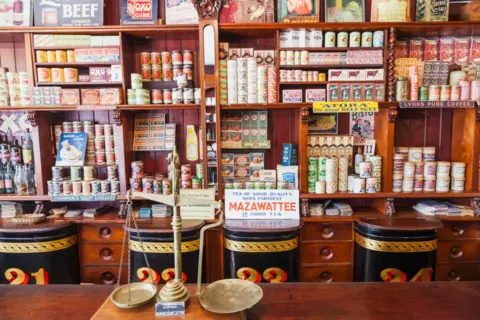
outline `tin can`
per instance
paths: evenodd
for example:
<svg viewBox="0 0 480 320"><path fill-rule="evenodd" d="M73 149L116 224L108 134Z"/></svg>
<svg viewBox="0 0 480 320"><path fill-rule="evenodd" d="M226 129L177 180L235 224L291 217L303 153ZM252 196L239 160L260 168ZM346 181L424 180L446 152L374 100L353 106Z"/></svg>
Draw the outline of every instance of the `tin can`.
<svg viewBox="0 0 480 320"><path fill-rule="evenodd" d="M162 81L163 77L163 70L161 65L152 65L152 80L155 81Z"/></svg>
<svg viewBox="0 0 480 320"><path fill-rule="evenodd" d="M142 75L143 74L133 73L131 75L131 88L134 89L141 89L143 88L143 84Z"/></svg>
<svg viewBox="0 0 480 320"><path fill-rule="evenodd" d="M105 137L103 136L96 136L95 139L95 149L98 150L105 149Z"/></svg>
<svg viewBox="0 0 480 320"><path fill-rule="evenodd" d="M89 181L93 180L93 166L84 166L83 168L83 172L84 180Z"/></svg>
<svg viewBox="0 0 480 320"><path fill-rule="evenodd" d="M193 55L192 51L188 50L183 50L183 64L186 65L193 65Z"/></svg>
<svg viewBox="0 0 480 320"><path fill-rule="evenodd" d="M113 149L108 149L110 150L106 150L105 155L106 153L106 164L109 165L115 164L116 162L115 150Z"/></svg>
<svg viewBox="0 0 480 320"><path fill-rule="evenodd" d="M163 103L163 99L162 90L160 89L152 89L151 94L152 92L152 103L155 104L161 104Z"/></svg>
<svg viewBox="0 0 480 320"><path fill-rule="evenodd" d="M37 72L38 82L42 82L43 83L48 82L52 82L51 68L37 68Z"/></svg>
<svg viewBox="0 0 480 320"><path fill-rule="evenodd" d="M162 64L165 65L171 65L172 63L172 54L170 52L166 51L165 51L161 53L162 60Z"/></svg>
<svg viewBox="0 0 480 320"><path fill-rule="evenodd" d="M74 50L68 50L66 51L67 55L67 62L76 62L75 54Z"/></svg>
<svg viewBox="0 0 480 320"><path fill-rule="evenodd" d="M465 178L465 175L466 163L460 162L452 162L451 171L451 175L453 179L462 180L466 179Z"/></svg>
<svg viewBox="0 0 480 320"><path fill-rule="evenodd" d="M287 55L286 51L282 50L281 52L280 50L280 65L287 65Z"/></svg>
<svg viewBox="0 0 480 320"><path fill-rule="evenodd" d="M82 194L85 195L91 195L92 193L92 182L90 181L82 181Z"/></svg>
<svg viewBox="0 0 480 320"><path fill-rule="evenodd" d="M51 71L52 82L58 82L56 83L65 82L65 78L64 69L62 68L52 68Z"/></svg>
<svg viewBox="0 0 480 320"><path fill-rule="evenodd" d="M440 98L441 101L449 101L451 97L451 86L449 85L441 85ZM438 184L437 185L438 187Z"/></svg>
<svg viewBox="0 0 480 320"><path fill-rule="evenodd" d="M48 62L47 53L46 51L40 50L36 50L36 62L39 63L46 63Z"/></svg>
<svg viewBox="0 0 480 320"><path fill-rule="evenodd" d="M277 184L277 190L287 190L288 188L288 182L284 181L278 181Z"/></svg>
<svg viewBox="0 0 480 320"><path fill-rule="evenodd" d="M409 100L409 85L408 78L404 77L398 77L396 84L396 100L399 101L404 101Z"/></svg>
<svg viewBox="0 0 480 320"><path fill-rule="evenodd" d="M404 162L404 177L408 178L412 178L415 176L416 164L415 162Z"/></svg>
<svg viewBox="0 0 480 320"><path fill-rule="evenodd" d="M62 124L63 132L66 133L72 133L73 131L73 126L72 122L63 122Z"/></svg>
<svg viewBox="0 0 480 320"><path fill-rule="evenodd" d="M436 171L437 163L433 161L428 161L424 163L424 176L426 180L429 179L434 179L436 176Z"/></svg>
<svg viewBox="0 0 480 320"><path fill-rule="evenodd" d="M303 65L308 65L309 63L309 52L305 50L304 50L302 51L301 52L301 59L300 64Z"/></svg>
<svg viewBox="0 0 480 320"><path fill-rule="evenodd" d="M196 104L200 104L201 100L201 92L200 88L194 88L194 103Z"/></svg>
<svg viewBox="0 0 480 320"><path fill-rule="evenodd" d="M96 124L95 127L95 136L104 136L105 132L104 130L104 126L100 124Z"/></svg>
<svg viewBox="0 0 480 320"><path fill-rule="evenodd" d="M172 65L164 65L166 64L162 65L162 73L163 81L173 81Z"/></svg>
<svg viewBox="0 0 480 320"><path fill-rule="evenodd" d="M63 182L61 181L52 181L52 185L53 195L61 195L63 192Z"/></svg>
<svg viewBox="0 0 480 320"><path fill-rule="evenodd" d="M142 179L140 178L136 178L132 177L129 179L130 183L130 188L134 191L138 191L138 192L142 191Z"/></svg>
<svg viewBox="0 0 480 320"><path fill-rule="evenodd" d="M301 82L302 80L302 70L294 70L294 78L295 82Z"/></svg>
<svg viewBox="0 0 480 320"><path fill-rule="evenodd" d="M110 136L114 137L113 136L113 125L111 124L104 124L104 135L105 137Z"/></svg>
<svg viewBox="0 0 480 320"><path fill-rule="evenodd" d="M196 163L196 175L199 179L203 179L204 178L204 174L203 165L202 163L198 163L197 165Z"/></svg>
<svg viewBox="0 0 480 320"><path fill-rule="evenodd" d="M183 57L181 52L179 51L172 51L171 58L172 56L172 64L175 66L181 66L183 63Z"/></svg>
<svg viewBox="0 0 480 320"><path fill-rule="evenodd" d="M326 81L326 74L324 73L319 73L318 76L318 81Z"/></svg>
<svg viewBox="0 0 480 320"><path fill-rule="evenodd" d="M166 104L172 104L173 100L172 91L172 89L163 89L163 103Z"/></svg>
<svg viewBox="0 0 480 320"><path fill-rule="evenodd" d="M356 177L354 178L353 193L365 193L365 191L366 183L365 178Z"/></svg>
<svg viewBox="0 0 480 320"><path fill-rule="evenodd" d="M191 166L187 164L188 165L182 165L181 168L181 178L182 180L186 180L191 179L192 169L191 171Z"/></svg>
<svg viewBox="0 0 480 320"><path fill-rule="evenodd" d="M289 51L286 51L286 65L294 65L295 63L295 52L291 50L287 50Z"/></svg>
<svg viewBox="0 0 480 320"><path fill-rule="evenodd" d="M312 71L308 71L307 74L307 81L312 82L316 81L316 78L314 76L314 72Z"/></svg>
<svg viewBox="0 0 480 320"><path fill-rule="evenodd" d="M72 124L74 134L75 133L79 133L83 132L83 123L80 121L74 121Z"/></svg>
<svg viewBox="0 0 480 320"><path fill-rule="evenodd" d="M294 54L294 65L301 65L301 51L295 51Z"/></svg>
<svg viewBox="0 0 480 320"><path fill-rule="evenodd" d="M150 82L152 79L152 65L142 65L141 68L142 82Z"/></svg>
<svg viewBox="0 0 480 320"><path fill-rule="evenodd" d="M249 181L248 180L245 184L246 189L249 190L254 190L256 188L255 183L256 182Z"/></svg>
<svg viewBox="0 0 480 320"><path fill-rule="evenodd" d="M103 149L99 150L98 148L95 152L96 164L98 165L102 165L106 163L105 158L105 150Z"/></svg>
<svg viewBox="0 0 480 320"><path fill-rule="evenodd" d="M56 59L56 55L55 51L49 50L47 52L47 62L49 63L53 63L57 62Z"/></svg>
<svg viewBox="0 0 480 320"><path fill-rule="evenodd" d="M173 194L172 193L172 183L171 179L163 179L162 182L162 194L167 195Z"/></svg>
<svg viewBox="0 0 480 320"><path fill-rule="evenodd" d="M194 97L193 88L183 88L183 103L188 104L193 104L194 100Z"/></svg>
<svg viewBox="0 0 480 320"><path fill-rule="evenodd" d="M373 47L383 47L384 45L384 32L382 31L375 31L373 34Z"/></svg>
<svg viewBox="0 0 480 320"><path fill-rule="evenodd" d="M325 47L329 48L331 47L335 47L335 41L336 37L335 36L335 32L330 31L325 33Z"/></svg>
<svg viewBox="0 0 480 320"><path fill-rule="evenodd" d="M413 191L414 183L414 179L412 178L408 178L404 177L402 184L402 191L405 192L411 192Z"/></svg>
<svg viewBox="0 0 480 320"><path fill-rule="evenodd" d="M202 189L201 181L203 181L197 177L192 177L191 181L191 185L192 189Z"/></svg>
<svg viewBox="0 0 480 320"><path fill-rule="evenodd" d="M362 33L361 47L372 47L372 43L373 39L372 32L368 31L366 31Z"/></svg>
<svg viewBox="0 0 480 320"><path fill-rule="evenodd" d="M149 193L153 193L153 177L149 176L144 176L142 179L142 192Z"/></svg>
<svg viewBox="0 0 480 320"><path fill-rule="evenodd" d="M265 187L265 182L261 181L256 181L255 184L255 189L258 190L265 190L266 186Z"/></svg>
<svg viewBox="0 0 480 320"><path fill-rule="evenodd" d="M154 178L153 183L153 193L156 194L162 194L162 179L160 179Z"/></svg>
<svg viewBox="0 0 480 320"><path fill-rule="evenodd" d="M367 161L361 161L359 164L360 169L360 173L359 174L360 178L370 178L372 175L372 163Z"/></svg>
<svg viewBox="0 0 480 320"><path fill-rule="evenodd" d="M144 175L144 165L143 161L133 161L131 164L132 173L132 177L137 178L142 178Z"/></svg>
<svg viewBox="0 0 480 320"><path fill-rule="evenodd" d="M89 165L95 165L96 163L96 155L95 151L88 151L87 149L86 163L84 164Z"/></svg>
<svg viewBox="0 0 480 320"><path fill-rule="evenodd" d="M111 188L111 193L112 195L116 195L120 194L120 182L117 180L110 180Z"/></svg>
<svg viewBox="0 0 480 320"><path fill-rule="evenodd" d="M438 161L437 164L436 177L438 181L438 178L450 178L450 173L451 163L446 161Z"/></svg>
<svg viewBox="0 0 480 320"><path fill-rule="evenodd" d="M287 70L287 82L294 82L295 80L295 70Z"/></svg>
<svg viewBox="0 0 480 320"><path fill-rule="evenodd" d="M73 180L82 180L82 175L81 170L82 172L82 167L76 167L72 166L71 168L70 166L70 179Z"/></svg>
<svg viewBox="0 0 480 320"><path fill-rule="evenodd" d="M419 88L419 94L418 94L420 102L421 101L428 101L428 88L423 86L422 86L420 87Z"/></svg>
<svg viewBox="0 0 480 320"><path fill-rule="evenodd" d="M136 104L140 105L149 104L150 102L150 91L147 89L136 89Z"/></svg>
<svg viewBox="0 0 480 320"><path fill-rule="evenodd" d="M408 149L408 161L411 162L422 162L423 152L423 148L419 147L420 148L413 147Z"/></svg>
<svg viewBox="0 0 480 320"><path fill-rule="evenodd" d="M192 180L190 179L181 179L180 186L181 184L181 189L191 189L192 187Z"/></svg>
<svg viewBox="0 0 480 320"><path fill-rule="evenodd" d="M151 53L149 52L142 52L141 55L141 65L145 65L152 64L151 55Z"/></svg>
<svg viewBox="0 0 480 320"><path fill-rule="evenodd" d="M159 52L151 52L151 62L152 66L155 65L161 65L162 63L161 53Z"/></svg>
<svg viewBox="0 0 480 320"><path fill-rule="evenodd" d="M451 87L451 99L452 101L456 101L460 100L461 92L461 87L457 85L455 85Z"/></svg>
<svg viewBox="0 0 480 320"><path fill-rule="evenodd" d="M461 80L463 81L459 81L458 84L460 87L460 100L469 100L470 98L470 82L465 80Z"/></svg>
<svg viewBox="0 0 480 320"><path fill-rule="evenodd" d="M92 189L91 193L94 195L96 195L100 194L101 186L101 181L99 180L92 180L91 183Z"/></svg>
<svg viewBox="0 0 480 320"><path fill-rule="evenodd" d="M427 192L431 192L435 191L435 187L436 183L435 178L431 179L426 179L424 180L424 184L423 191Z"/></svg>
<svg viewBox="0 0 480 320"><path fill-rule="evenodd" d="M55 181L61 181L63 179L62 172L63 168L61 167L52 167L52 180Z"/></svg>
<svg viewBox="0 0 480 320"><path fill-rule="evenodd" d="M307 82L308 80L308 72L306 71L302 71L302 79L301 77L302 82Z"/></svg>
<svg viewBox="0 0 480 320"><path fill-rule="evenodd" d="M102 180L101 183L100 187L100 191L102 195L106 195L111 193L111 181L109 180Z"/></svg>
<svg viewBox="0 0 480 320"><path fill-rule="evenodd" d="M316 182L310 182L310 180L307 184L307 192L310 193L315 193L315 190Z"/></svg>
<svg viewBox="0 0 480 320"><path fill-rule="evenodd" d="M59 63L63 63L67 62L67 54L65 50L56 50L55 52L56 58L56 62Z"/></svg>
<svg viewBox="0 0 480 320"><path fill-rule="evenodd" d="M49 180L48 182L47 180L47 185L48 195L53 195L54 193L53 185L53 181Z"/></svg>
<svg viewBox="0 0 480 320"><path fill-rule="evenodd" d="M371 177L366 179L366 193L376 193L377 191L377 178L373 177Z"/></svg>
<svg viewBox="0 0 480 320"><path fill-rule="evenodd" d="M68 83L78 82L78 69L76 68L64 68L64 72L65 82Z"/></svg>
<svg viewBox="0 0 480 320"><path fill-rule="evenodd" d="M184 65L182 70L185 75L187 76L187 80L193 80L193 69L191 65Z"/></svg>
<svg viewBox="0 0 480 320"><path fill-rule="evenodd" d="M439 85L431 85L429 86L428 99L430 101L436 101L440 100L441 86Z"/></svg>
<svg viewBox="0 0 480 320"><path fill-rule="evenodd" d="M118 166L116 165L109 165L111 166L107 166L107 179L109 180L113 180L117 178L117 170Z"/></svg>
<svg viewBox="0 0 480 320"><path fill-rule="evenodd" d="M63 194L65 195L69 195L73 193L72 181L68 180L64 180L62 183L63 190Z"/></svg>
<svg viewBox="0 0 480 320"><path fill-rule="evenodd" d="M81 195L82 193L82 181L72 181L72 191L73 195Z"/></svg>
<svg viewBox="0 0 480 320"><path fill-rule="evenodd" d="M182 104L183 102L183 93L182 89L177 88L173 88L172 91L172 100L173 104Z"/></svg>
<svg viewBox="0 0 480 320"><path fill-rule="evenodd" d="M183 76L183 68L180 64L180 66L173 66L172 73L173 81L177 81L177 79L178 75L182 74ZM183 77L185 84L186 86L186 77Z"/></svg>
<svg viewBox="0 0 480 320"><path fill-rule="evenodd" d="M136 90L134 89L127 89L127 103L130 105L135 105L136 103Z"/></svg>
<svg viewBox="0 0 480 320"><path fill-rule="evenodd" d="M347 32L338 32L337 37L337 47L348 47L348 41L349 37Z"/></svg>
<svg viewBox="0 0 480 320"><path fill-rule="evenodd" d="M225 183L224 184L224 189L227 190L233 190L234 188L234 187L233 183L227 182Z"/></svg>

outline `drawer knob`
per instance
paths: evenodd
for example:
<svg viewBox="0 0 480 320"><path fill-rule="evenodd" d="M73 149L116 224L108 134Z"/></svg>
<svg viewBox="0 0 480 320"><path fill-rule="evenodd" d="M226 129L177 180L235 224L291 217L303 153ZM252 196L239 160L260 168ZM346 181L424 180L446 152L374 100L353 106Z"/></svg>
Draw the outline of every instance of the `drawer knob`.
<svg viewBox="0 0 480 320"><path fill-rule="evenodd" d="M332 276L331 272L327 271L325 271L320 274L320 280L323 282L332 282Z"/></svg>
<svg viewBox="0 0 480 320"><path fill-rule="evenodd" d="M324 226L322 229L321 234L322 237L326 239L332 238L334 234L334 232L332 228L328 226Z"/></svg>
<svg viewBox="0 0 480 320"><path fill-rule="evenodd" d="M329 260L333 258L333 253L331 249L327 247L323 247L325 248L321 248L320 253L321 257L326 260Z"/></svg>
<svg viewBox="0 0 480 320"><path fill-rule="evenodd" d="M101 274L101 281L105 284L113 284L114 282L115 277L114 276L110 271L107 271Z"/></svg>
<svg viewBox="0 0 480 320"><path fill-rule="evenodd" d="M456 259L460 258L463 254L463 252L460 247L461 246L456 245L454 246L452 246L450 250L450 256L455 259Z"/></svg>
<svg viewBox="0 0 480 320"><path fill-rule="evenodd" d="M101 227L99 231L99 234L102 238L107 239L111 237L112 231L109 227Z"/></svg>
<svg viewBox="0 0 480 320"><path fill-rule="evenodd" d="M104 260L111 260L113 255L113 253L111 249L109 248L102 248L99 253L100 257Z"/></svg>
<svg viewBox="0 0 480 320"><path fill-rule="evenodd" d="M457 226L453 226L452 229L453 235L458 236L459 236L463 235L464 231L465 230Z"/></svg>
<svg viewBox="0 0 480 320"><path fill-rule="evenodd" d="M460 281L460 275L459 277L455 269L451 269L453 270L449 271L448 276L450 281Z"/></svg>

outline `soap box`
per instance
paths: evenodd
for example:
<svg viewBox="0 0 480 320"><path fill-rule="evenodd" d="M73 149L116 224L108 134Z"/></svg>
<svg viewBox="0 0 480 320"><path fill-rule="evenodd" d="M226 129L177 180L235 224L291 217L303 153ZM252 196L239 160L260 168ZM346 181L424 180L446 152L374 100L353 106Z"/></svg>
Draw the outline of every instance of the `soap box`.
<svg viewBox="0 0 480 320"><path fill-rule="evenodd" d="M325 89L307 89L306 92L306 102L325 101L326 93Z"/></svg>
<svg viewBox="0 0 480 320"><path fill-rule="evenodd" d="M302 91L301 89L298 89L294 90L283 90L282 93L283 100L281 100L285 103L301 103L302 101Z"/></svg>
<svg viewBox="0 0 480 320"><path fill-rule="evenodd" d="M298 149L296 144L282 144L282 153L281 164L284 166L288 166L297 165L298 163Z"/></svg>

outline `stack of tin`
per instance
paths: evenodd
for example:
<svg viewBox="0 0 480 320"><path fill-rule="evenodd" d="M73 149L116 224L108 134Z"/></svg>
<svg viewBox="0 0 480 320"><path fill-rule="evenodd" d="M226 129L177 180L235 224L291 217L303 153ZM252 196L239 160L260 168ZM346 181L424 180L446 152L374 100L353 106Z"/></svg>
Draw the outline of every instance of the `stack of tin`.
<svg viewBox="0 0 480 320"><path fill-rule="evenodd" d="M257 103L257 63L256 58L248 58L247 61L247 70L248 94L247 101L250 105L251 104Z"/></svg>
<svg viewBox="0 0 480 320"><path fill-rule="evenodd" d="M427 192L447 192L451 190L455 192L460 192L464 191L465 175L466 164L462 162L435 161L435 147L415 147L411 148L405 147L398 147L395 149L393 171L393 192L418 192L422 191Z"/></svg>
<svg viewBox="0 0 480 320"><path fill-rule="evenodd" d="M348 180L348 191L355 193L375 193L381 191L381 178L382 160L381 156L369 155L364 157L358 154L357 153L356 157L359 161L355 166L355 174L349 175Z"/></svg>
<svg viewBox="0 0 480 320"><path fill-rule="evenodd" d="M228 86L227 93L227 98L228 104L237 104L238 102L238 82L237 65L237 61L235 60L227 60L227 82Z"/></svg>
<svg viewBox="0 0 480 320"><path fill-rule="evenodd" d="M228 103L228 71L227 60L220 60L219 63L219 75L220 95L220 105L224 105Z"/></svg>
<svg viewBox="0 0 480 320"><path fill-rule="evenodd" d="M192 170L190 165L186 164L181 166L181 174L180 185L181 189L200 189L202 188L203 176L203 165L201 164L197 164L197 176L192 176Z"/></svg>
<svg viewBox="0 0 480 320"><path fill-rule="evenodd" d="M248 59L246 58L238 58L237 61L237 96L238 104L246 104L248 100Z"/></svg>
<svg viewBox="0 0 480 320"><path fill-rule="evenodd" d="M26 106L31 104L31 89L29 84L28 73L26 72L6 72L6 68L0 68L0 106Z"/></svg>
<svg viewBox="0 0 480 320"><path fill-rule="evenodd" d="M270 103L277 103L278 101L278 88L277 84L278 80L278 73L277 69L273 66L267 66L267 93L268 91L267 102Z"/></svg>
<svg viewBox="0 0 480 320"><path fill-rule="evenodd" d="M268 98L267 89L268 80L267 77L267 67L263 65L258 65L257 68L257 103L259 103L263 104L267 102L267 96Z"/></svg>
<svg viewBox="0 0 480 320"><path fill-rule="evenodd" d="M103 180L96 179L94 176L94 166L72 167L69 168L69 176L64 167L52 167L52 180L48 181L48 194L57 196L62 195L66 196L75 195L118 195L120 192L120 187L117 175L117 165L107 166L107 179ZM99 176L98 171L96 176Z"/></svg>
<svg viewBox="0 0 480 320"><path fill-rule="evenodd" d="M193 80L193 53L189 50L183 50L183 54L181 51L165 51L161 53L157 52L142 52L141 57L142 81L176 81L178 74L184 74L187 80Z"/></svg>

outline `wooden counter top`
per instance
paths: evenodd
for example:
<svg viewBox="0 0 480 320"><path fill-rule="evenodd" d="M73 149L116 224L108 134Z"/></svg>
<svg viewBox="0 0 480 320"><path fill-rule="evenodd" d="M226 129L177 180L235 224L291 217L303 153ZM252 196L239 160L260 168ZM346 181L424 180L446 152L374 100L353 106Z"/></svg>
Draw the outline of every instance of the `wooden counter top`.
<svg viewBox="0 0 480 320"><path fill-rule="evenodd" d="M308 319L463 319L477 319L480 312L480 282L433 282L429 283L339 283L317 284L312 283L278 284L263 284L264 296L260 303L247 312L248 319L273 319L277 320ZM70 285L28 286L14 286L2 285L0 289L0 309L2 313L1 319L47 320L54 319L82 320L91 318L113 290L113 286ZM111 319L134 320L143 319L193 319L197 320L208 319L240 319L239 315L215 315L201 308L196 299L192 297L187 316L154 318L153 302L142 308L131 310L118 309L108 300L102 309L113 311L105 316L98 315L93 320ZM195 286L189 286L190 291L194 294Z"/></svg>

